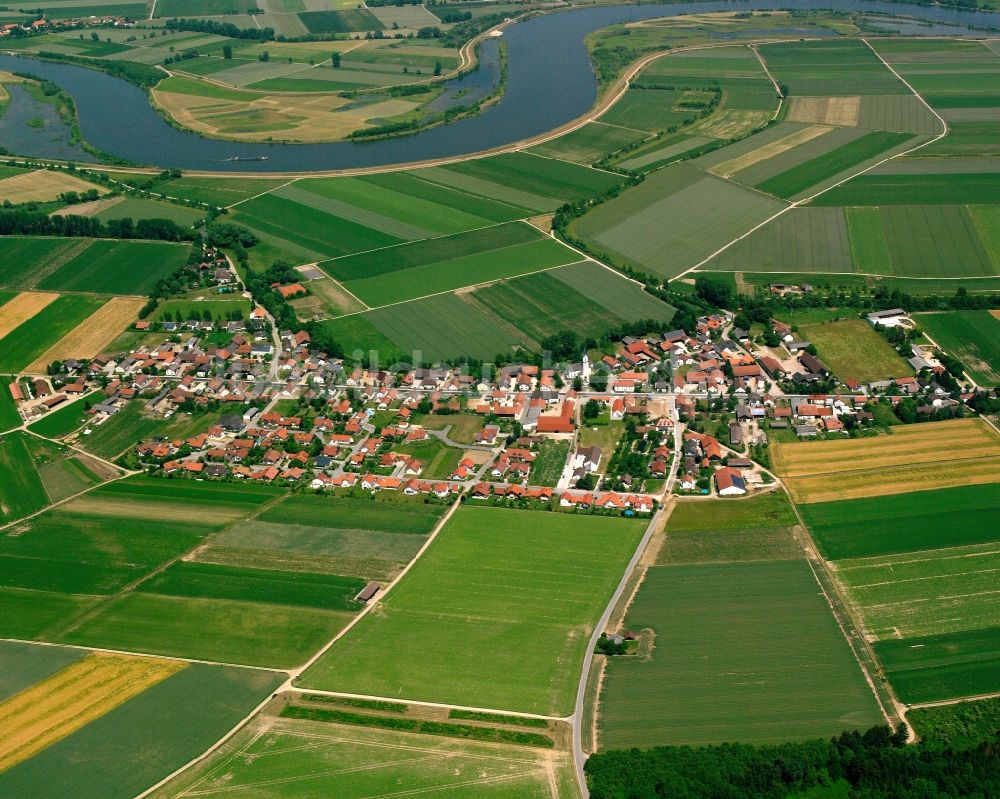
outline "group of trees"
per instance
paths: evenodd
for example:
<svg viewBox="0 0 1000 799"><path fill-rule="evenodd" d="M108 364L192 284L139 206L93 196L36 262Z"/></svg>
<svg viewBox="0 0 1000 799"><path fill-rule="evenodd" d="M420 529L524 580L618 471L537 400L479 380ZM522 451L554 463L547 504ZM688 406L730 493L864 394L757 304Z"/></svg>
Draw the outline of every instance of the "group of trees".
<svg viewBox="0 0 1000 799"><path fill-rule="evenodd" d="M168 19L165 24L166 28L171 30L199 32L231 38L264 41L272 41L276 38L274 29L269 27L259 28L240 28L231 23L204 19L180 19Z"/></svg>
<svg viewBox="0 0 1000 799"><path fill-rule="evenodd" d="M585 764L593 799L781 799L793 795L803 795L823 786L843 785L844 791L833 794L871 799L934 799L996 796L1000 790L1000 745L996 740L980 743L963 751L922 743L907 747L904 727L894 731L887 727L875 727L863 733L848 731L832 739L756 747L743 744L726 744L696 748L675 746L645 750L612 751L595 754Z"/></svg>
<svg viewBox="0 0 1000 799"><path fill-rule="evenodd" d="M7 210L0 211L0 235L22 235L160 240L167 241L193 241L196 235L194 231L180 226L171 220L163 219L143 219L136 222L129 218L113 220L104 223L95 218L71 215L51 216L41 212L18 209Z"/></svg>

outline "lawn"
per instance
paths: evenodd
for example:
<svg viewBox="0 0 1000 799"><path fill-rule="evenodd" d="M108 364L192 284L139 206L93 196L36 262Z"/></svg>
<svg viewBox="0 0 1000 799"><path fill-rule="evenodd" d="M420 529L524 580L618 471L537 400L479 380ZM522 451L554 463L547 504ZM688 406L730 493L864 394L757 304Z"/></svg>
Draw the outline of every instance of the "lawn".
<svg viewBox="0 0 1000 799"><path fill-rule="evenodd" d="M47 305L31 318L24 322L0 340L0 373L15 373L23 369L104 304L105 300L83 295L62 295Z"/></svg>
<svg viewBox="0 0 1000 799"><path fill-rule="evenodd" d="M970 376L981 386L1000 386L1000 318L990 311L949 311L951 312L920 314L916 319L929 336L948 352L961 360Z"/></svg>
<svg viewBox="0 0 1000 799"><path fill-rule="evenodd" d="M462 507L398 586L381 602L377 613L369 614L303 676L305 686L335 688L340 691L542 713L571 713L586 641L643 533L644 522L596 517L549 514L525 511ZM388 641L393 641L393 657L376 656Z"/></svg>
<svg viewBox="0 0 1000 799"><path fill-rule="evenodd" d="M655 645L649 659L639 655L609 659L599 717L601 749L681 744L694 745L737 741L758 744L823 737L884 722L877 704L806 562L801 559L650 567L624 622L629 630L655 630Z"/></svg>
<svg viewBox="0 0 1000 799"><path fill-rule="evenodd" d="M447 479L457 467L464 454L462 450L447 445L438 439L433 437L426 441L393 446L393 451L408 455L420 461L423 465L422 477L426 479Z"/></svg>
<svg viewBox="0 0 1000 799"><path fill-rule="evenodd" d="M77 430L90 416L85 412L89 407L102 401L106 397L100 392L95 392L70 402L59 408L46 414L43 418L31 424L29 430L39 435L51 438L61 438Z"/></svg>
<svg viewBox="0 0 1000 799"><path fill-rule="evenodd" d="M81 436L80 445L89 452L105 459L114 459L140 442L153 436L163 436L173 438L186 438L210 426L216 418L209 414L192 415L178 414L170 419L165 419L161 416L147 414L144 410L145 400L134 400L98 426L88 426L90 433Z"/></svg>
<svg viewBox="0 0 1000 799"><path fill-rule="evenodd" d="M48 275L37 284L40 289L55 291L75 291L135 295L148 295L159 281L169 275L186 262L191 245L163 242L137 241L97 240L82 252Z"/></svg>
<svg viewBox="0 0 1000 799"><path fill-rule="evenodd" d="M990 527L979 524L976 520L995 517L1000 511L1000 483L971 486L963 486L891 496L816 503L803 505L800 510L824 556L832 560L872 557L946 547L965 546L990 542L1000 537Z"/></svg>
<svg viewBox="0 0 1000 799"><path fill-rule="evenodd" d="M209 798L236 794L262 799L287 799L291 796L335 796L339 799L358 799L396 794L401 786L415 786L423 795L456 799L544 799L555 796L573 799L577 794L569 755L517 746L461 741L444 737L266 716L256 719L208 759L153 794L153 799L180 799L195 793Z"/></svg>
<svg viewBox="0 0 1000 799"><path fill-rule="evenodd" d="M540 446L538 451L529 476L530 485L555 487L559 480L565 467L570 447L570 442L562 440L544 440Z"/></svg>
<svg viewBox="0 0 1000 799"><path fill-rule="evenodd" d="M209 748L281 683L282 675L256 670L192 664L134 697L79 730L0 775L0 794L44 799L71 796L81 799L129 799L161 780Z"/></svg>
<svg viewBox="0 0 1000 799"><path fill-rule="evenodd" d="M840 380L853 379L863 383L912 375L913 370L893 348L866 321L858 319L846 319L838 321L800 326L799 335L816 346L819 357Z"/></svg>
<svg viewBox="0 0 1000 799"><path fill-rule="evenodd" d="M450 439L458 443L469 444L475 443L475 435L485 427L484 419L480 416L463 413L464 414L435 414L417 415L411 418L412 424L435 430L443 430L450 428L447 434Z"/></svg>

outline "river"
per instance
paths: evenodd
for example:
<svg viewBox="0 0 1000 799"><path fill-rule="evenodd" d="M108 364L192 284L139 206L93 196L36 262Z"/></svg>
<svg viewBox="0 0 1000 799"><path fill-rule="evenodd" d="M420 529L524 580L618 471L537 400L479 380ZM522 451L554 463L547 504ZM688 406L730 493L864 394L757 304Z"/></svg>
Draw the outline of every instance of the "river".
<svg viewBox="0 0 1000 799"><path fill-rule="evenodd" d="M96 70L13 55L0 55L0 70L30 72L57 83L74 97L84 138L100 150L140 164L196 170L254 172L306 172L383 166L466 155L511 144L551 131L585 114L596 101L597 85L583 40L588 33L616 23L697 13L774 9L860 11L912 16L950 25L1000 28L1000 14L904 4L855 0L753 0L749 1L586 7L542 15L509 26L504 33L508 55L507 87L503 98L480 114L406 136L375 141L310 144L255 144L208 139L172 127L151 108L147 96L137 87ZM61 158L43 137L26 138L23 142L0 142L20 155ZM252 158L266 156L263 161L226 161L234 157Z"/></svg>

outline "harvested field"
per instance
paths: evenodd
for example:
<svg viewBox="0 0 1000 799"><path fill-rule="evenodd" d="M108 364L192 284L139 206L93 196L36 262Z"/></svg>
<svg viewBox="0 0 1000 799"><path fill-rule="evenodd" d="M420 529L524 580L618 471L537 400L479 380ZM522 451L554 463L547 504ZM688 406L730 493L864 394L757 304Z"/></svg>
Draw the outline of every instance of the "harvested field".
<svg viewBox="0 0 1000 799"><path fill-rule="evenodd" d="M141 298L125 297L114 297L61 339L26 368L29 373L42 372L52 361L73 358L88 359L100 354L114 339L137 318L138 311L144 306L145 300Z"/></svg>
<svg viewBox="0 0 1000 799"><path fill-rule="evenodd" d="M13 373L22 371L26 365L33 362L45 351L104 304L105 299L87 295L66 295L59 296L0 340L0 372ZM8 303L0 309L1 314L12 303Z"/></svg>
<svg viewBox="0 0 1000 799"><path fill-rule="evenodd" d="M69 512L110 517L134 517L138 515L151 519L168 517L175 522L191 522L206 525L223 525L234 521L244 515L244 511L236 507L223 504L206 503L190 504L167 500L159 501L136 497L124 502L114 495L106 496L100 493L91 493L70 502L62 508Z"/></svg>
<svg viewBox="0 0 1000 799"><path fill-rule="evenodd" d="M692 127L691 131L696 135L725 140L743 137L765 124L771 119L772 113L768 111L733 109L725 109L711 116L706 120Z"/></svg>
<svg viewBox="0 0 1000 799"><path fill-rule="evenodd" d="M814 123L826 125L847 126L852 127L857 125L861 103L861 96L847 96L845 97L795 97L791 98L789 110L786 117L787 121Z"/></svg>
<svg viewBox="0 0 1000 799"><path fill-rule="evenodd" d="M17 175L0 180L0 202L7 201L16 204L34 201L56 200L60 194L71 191L79 193L95 189L103 193L103 188L62 171L38 170Z"/></svg>
<svg viewBox="0 0 1000 799"><path fill-rule="evenodd" d="M778 155L823 135L830 131L829 123L822 125L811 125L735 158L716 164L707 170L712 173L727 178L750 166Z"/></svg>
<svg viewBox="0 0 1000 799"><path fill-rule="evenodd" d="M779 443L773 448L776 472L783 477L793 498L800 503L823 502L838 499L851 499L962 485L1000 482L1000 440L986 423L976 418L929 423L895 428L891 435L871 438L811 442Z"/></svg>
<svg viewBox="0 0 1000 799"><path fill-rule="evenodd" d="M0 772L8 769L88 724L129 699L184 668L183 662L95 653L71 665L52 676L30 687L0 704L0 726L5 730L0 744Z"/></svg>
<svg viewBox="0 0 1000 799"><path fill-rule="evenodd" d="M34 316L44 308L60 296L54 293L30 292L24 292L19 294L13 299L0 306L0 340L23 323Z"/></svg>

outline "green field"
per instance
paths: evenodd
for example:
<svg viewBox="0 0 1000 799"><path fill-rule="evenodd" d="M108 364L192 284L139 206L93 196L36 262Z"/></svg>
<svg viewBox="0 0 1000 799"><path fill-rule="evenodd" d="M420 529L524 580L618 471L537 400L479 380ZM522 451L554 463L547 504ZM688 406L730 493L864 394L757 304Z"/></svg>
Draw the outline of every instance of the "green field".
<svg viewBox="0 0 1000 799"><path fill-rule="evenodd" d="M1000 511L1000 485L988 484L916 492L895 496L888 496L801 505L800 510L824 556L831 560L850 558L866 558L946 547L988 543L996 539L995 531L976 523L977 519L988 518Z"/></svg>
<svg viewBox="0 0 1000 799"><path fill-rule="evenodd" d="M861 206L901 205L992 204L1000 203L1000 181L995 173L927 174L883 174L869 173L860 176L822 195L812 203L818 205L838 205Z"/></svg>
<svg viewBox="0 0 1000 799"><path fill-rule="evenodd" d="M160 781L210 747L279 685L283 675L258 670L191 664L0 775L0 794L7 796L30 796L42 799L71 796L83 799L129 799ZM62 657L63 649L43 648L54 657ZM46 676L44 667L37 669L36 681Z"/></svg>
<svg viewBox="0 0 1000 799"><path fill-rule="evenodd" d="M544 713L570 713L587 638L643 532L643 522L463 506L398 586L381 602L377 613L369 614L306 673L302 683L311 687L335 687L339 691ZM393 642L393 657L374 657L388 640Z"/></svg>
<svg viewBox="0 0 1000 799"><path fill-rule="evenodd" d="M1000 686L997 679L1000 656L1000 613L994 600L995 574L1000 565L995 528L981 520L994 518L1000 506L1000 485L990 484L916 492L904 495L802 505L800 509L824 555L834 561L836 572L857 611L896 692L907 703L931 701L997 691Z"/></svg>
<svg viewBox="0 0 1000 799"><path fill-rule="evenodd" d="M874 53L860 40L834 40L830 41L790 42L762 45L759 50L778 83L787 87L790 96L839 96L908 94L909 90L885 67Z"/></svg>
<svg viewBox="0 0 1000 799"><path fill-rule="evenodd" d="M57 639L65 643L256 666L288 668L301 664L339 631L352 617L348 613L252 602L182 597L170 597L147 593L132 593L113 600Z"/></svg>
<svg viewBox="0 0 1000 799"><path fill-rule="evenodd" d="M150 319L156 321L173 319L179 314L183 321L194 319L202 320L206 311L217 321L228 321L230 312L237 310L242 314L242 318L248 318L251 310L251 302L237 295L230 295L229 298L198 300L172 299L160 302Z"/></svg>
<svg viewBox="0 0 1000 799"><path fill-rule="evenodd" d="M650 567L625 620L627 629L656 631L651 659L641 655L609 658L599 718L599 742L602 749L681 744L694 745L732 741L768 743L833 735L847 729L863 729L883 721L872 694L805 560L768 560Z"/></svg>
<svg viewBox="0 0 1000 799"><path fill-rule="evenodd" d="M9 384L12 380L13 376L0 375L0 432L6 431L21 425L23 420L17 410L17 408L9 389Z"/></svg>
<svg viewBox="0 0 1000 799"><path fill-rule="evenodd" d="M673 318L675 309L647 292L636 283L625 279L618 272L589 260L580 263L552 270L548 273L573 289L624 320L631 322L648 319L657 320L665 324ZM560 289L561 294L566 289Z"/></svg>
<svg viewBox="0 0 1000 799"><path fill-rule="evenodd" d="M264 569L276 569L332 575L355 575L364 579L387 580L396 574L417 552L444 512L444 506L413 501L386 501L387 493L376 498L292 496L268 508L255 519L231 528L214 537L198 554L198 561Z"/></svg>
<svg viewBox="0 0 1000 799"><path fill-rule="evenodd" d="M485 255L501 251L506 248L543 240L543 234L529 225L513 222L483 228L453 235L435 238L383 249L374 252L339 258L323 262L320 266L333 278L346 283L390 275L394 273L451 261L474 255Z"/></svg>
<svg viewBox="0 0 1000 799"><path fill-rule="evenodd" d="M297 571L283 571L245 568L206 563L178 561L142 584L139 589L143 592L169 596L263 602L331 610L353 611L361 608L353 598L365 586L365 580L357 578Z"/></svg>
<svg viewBox="0 0 1000 799"><path fill-rule="evenodd" d="M866 321L858 319L846 319L838 321L816 324L800 325L799 335L816 346L819 357L835 375L842 380L852 378L862 383L910 375L913 370L893 348Z"/></svg>
<svg viewBox="0 0 1000 799"><path fill-rule="evenodd" d="M891 132L872 131L859 138L756 184L756 189L783 198L793 199L805 194L809 190L845 171L861 164L905 143L911 138L911 134Z"/></svg>
<svg viewBox="0 0 1000 799"><path fill-rule="evenodd" d="M34 316L23 323L0 340L0 373L15 373L23 369L44 353L60 339L104 304L105 300L90 296L74 295L62 295L46 306Z"/></svg>
<svg viewBox="0 0 1000 799"><path fill-rule="evenodd" d="M49 504L49 499L39 474L34 465L34 454L30 445L33 440L28 434L16 431L0 437L0 498L0 522L7 522L33 513Z"/></svg>
<svg viewBox="0 0 1000 799"><path fill-rule="evenodd" d="M273 189L288 181L271 178L233 178L214 176L210 178L186 177L178 178L159 185L159 190L170 196L225 207Z"/></svg>
<svg viewBox="0 0 1000 799"><path fill-rule="evenodd" d="M552 239L543 238L538 240L479 253L475 253L422 266L416 266L376 277L353 280L344 284L349 291L371 307L383 306L450 291L468 286L539 271L580 261L579 254Z"/></svg>
<svg viewBox="0 0 1000 799"><path fill-rule="evenodd" d="M243 225L260 234L264 241L285 250L293 257L300 254L308 260L315 260L319 257L334 257L401 243L402 238L294 201L268 194L243 201L233 212L232 221Z"/></svg>
<svg viewBox="0 0 1000 799"><path fill-rule="evenodd" d="M639 141L649 135L645 132L633 130L616 125L608 124L602 120L589 123L574 131L549 142L531 148L531 152L548 157L559 158L582 164L591 164L626 145Z"/></svg>
<svg viewBox="0 0 1000 799"><path fill-rule="evenodd" d="M87 240L68 238L16 236L5 236L0 239L0 286L18 290L27 290L35 287L40 275L44 275L87 246Z"/></svg>
<svg viewBox="0 0 1000 799"><path fill-rule="evenodd" d="M488 316L464 295L440 294L434 296L365 313L364 318L401 351L408 351L415 363L468 357L489 360L500 352L509 353L516 347L530 350L535 343L505 320Z"/></svg>
<svg viewBox="0 0 1000 799"><path fill-rule="evenodd" d="M83 657L86 652L60 647L48 647L11 641L0 641L0 701L4 700L37 682L39 682Z"/></svg>
<svg viewBox="0 0 1000 799"><path fill-rule="evenodd" d="M790 271L801 273L835 273L852 271L852 242L848 234L850 228L842 208L813 208L794 208L733 245L706 264L706 270L761 272Z"/></svg>
<svg viewBox="0 0 1000 799"><path fill-rule="evenodd" d="M191 245L161 242L96 240L82 252L39 281L37 288L52 291L80 291L115 294L148 295L159 280L166 277L186 262Z"/></svg>
<svg viewBox="0 0 1000 799"><path fill-rule="evenodd" d="M522 200L527 200L526 206L540 212L551 211L563 203L579 201L599 194L622 182L621 175L519 152L462 162L444 167L417 171L418 176L459 188L476 195L517 204Z"/></svg>
<svg viewBox="0 0 1000 799"><path fill-rule="evenodd" d="M138 197L126 197L96 214L95 218L105 221L128 218L137 221L143 219L168 219L183 227L190 227L200 220L205 218L205 211L183 205Z"/></svg>
<svg viewBox="0 0 1000 799"><path fill-rule="evenodd" d="M517 746L461 741L451 738L298 719L263 716L250 724L209 759L154 793L152 799L177 799L194 794L207 797L230 796L233 792L256 799L288 799L292 796L335 796L339 799L357 799L395 794L406 785L426 796L454 799L547 799L555 795L568 799L578 796L569 755Z"/></svg>
<svg viewBox="0 0 1000 799"><path fill-rule="evenodd" d="M672 277L702 261L718 249L778 212L785 204L700 171L681 163L651 174L642 184L625 192L615 199L598 206L571 224L571 232L586 240L596 253L605 252L645 271L666 277Z"/></svg>
<svg viewBox="0 0 1000 799"><path fill-rule="evenodd" d="M937 314L921 314L916 317L921 327L945 350L961 360L971 377L982 386L1000 386L1000 319L988 311L951 311Z"/></svg>

